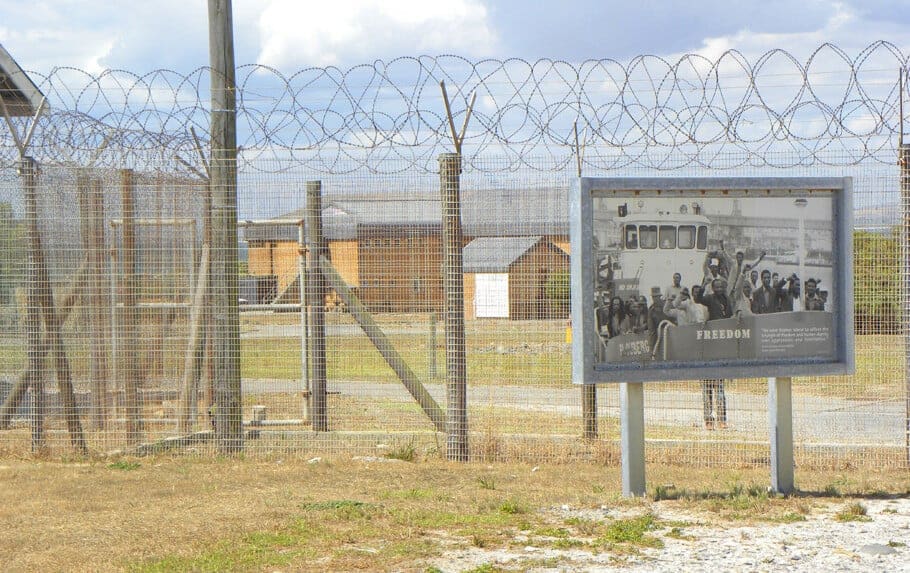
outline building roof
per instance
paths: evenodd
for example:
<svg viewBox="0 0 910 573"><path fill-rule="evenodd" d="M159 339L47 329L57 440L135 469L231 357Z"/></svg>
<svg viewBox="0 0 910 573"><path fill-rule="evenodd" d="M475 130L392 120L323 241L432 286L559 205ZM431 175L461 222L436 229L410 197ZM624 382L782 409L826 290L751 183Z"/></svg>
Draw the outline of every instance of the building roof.
<svg viewBox="0 0 910 573"><path fill-rule="evenodd" d="M495 237L545 235L568 235L569 229L568 200L568 187L531 187L465 190L462 194L462 217L464 233L469 236L480 237Z"/></svg>
<svg viewBox="0 0 910 573"><path fill-rule="evenodd" d="M568 235L568 189L559 187L536 187L538 188L472 189L462 190L462 224L464 234L470 237L525 237L533 235ZM442 221L441 203L438 193L378 194L324 196L323 223L327 240L355 239L358 226L413 226L440 225ZM245 240L297 241L297 227L292 225L257 225L246 230ZM276 218L285 220L305 218L305 207Z"/></svg>
<svg viewBox="0 0 910 573"><path fill-rule="evenodd" d="M37 113L44 96L8 52L0 44L0 95L10 116L31 116Z"/></svg>
<svg viewBox="0 0 910 573"><path fill-rule="evenodd" d="M475 239L466 246L463 251L463 257L464 273L493 273L508 272L510 266L533 247L541 240L542 236L531 236L527 237L486 237Z"/></svg>
<svg viewBox="0 0 910 573"><path fill-rule="evenodd" d="M364 225L393 227L410 226L440 225L442 219L439 197L413 193L408 195L388 194L379 194L356 196L324 196L323 213L323 226L325 235L328 240L349 240L357 238L357 228ZM246 230L245 237L247 241L253 240L296 241L299 233L295 225L257 225ZM305 207L277 217L277 219L286 220L304 219L306 215Z"/></svg>

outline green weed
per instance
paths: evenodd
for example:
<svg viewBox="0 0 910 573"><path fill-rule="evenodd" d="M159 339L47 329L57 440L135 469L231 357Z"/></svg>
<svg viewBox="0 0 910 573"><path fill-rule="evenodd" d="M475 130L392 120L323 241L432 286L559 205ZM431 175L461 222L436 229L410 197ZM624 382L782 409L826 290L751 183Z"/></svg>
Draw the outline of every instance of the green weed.
<svg viewBox="0 0 910 573"><path fill-rule="evenodd" d="M141 467L141 465L139 462L126 460L119 460L106 466L110 469L120 470L125 471L130 471L135 470Z"/></svg>
<svg viewBox="0 0 910 573"><path fill-rule="evenodd" d="M868 511L865 505L859 502L853 502L845 507L835 515L835 520L842 522L852 522L856 521L863 522L872 520L867 514Z"/></svg>

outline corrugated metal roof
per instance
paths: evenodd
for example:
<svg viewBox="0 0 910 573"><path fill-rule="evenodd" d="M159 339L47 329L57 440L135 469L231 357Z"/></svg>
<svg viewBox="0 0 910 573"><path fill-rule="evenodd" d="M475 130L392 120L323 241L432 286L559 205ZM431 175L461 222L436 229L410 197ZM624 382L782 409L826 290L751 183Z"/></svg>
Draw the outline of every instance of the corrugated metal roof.
<svg viewBox="0 0 910 573"><path fill-rule="evenodd" d="M462 219L463 231L467 236L482 237L521 237L533 235L568 235L568 189L555 187L540 188L480 189L462 191ZM413 193L409 194L377 194L358 196L328 196L324 198L323 221L326 237L330 240L356 239L358 226L395 226L440 224L442 219L440 198L436 194ZM245 230L245 240L266 240L291 241L297 238L296 226L262 225ZM281 219L296 219L305 217L305 207L277 217Z"/></svg>
<svg viewBox="0 0 910 573"><path fill-rule="evenodd" d="M7 51L0 44L0 94L10 116L31 116L35 114L44 98L42 93Z"/></svg>
<svg viewBox="0 0 910 573"><path fill-rule="evenodd" d="M542 237L537 236L529 237L486 237L475 239L466 246L463 251L463 257L464 273L483 273L508 272L509 266L538 243Z"/></svg>
<svg viewBox="0 0 910 573"><path fill-rule="evenodd" d="M568 188L552 187L527 187L529 188L482 189L462 191L462 217L464 234L475 237L496 236L566 235L569 231L568 208Z"/></svg>

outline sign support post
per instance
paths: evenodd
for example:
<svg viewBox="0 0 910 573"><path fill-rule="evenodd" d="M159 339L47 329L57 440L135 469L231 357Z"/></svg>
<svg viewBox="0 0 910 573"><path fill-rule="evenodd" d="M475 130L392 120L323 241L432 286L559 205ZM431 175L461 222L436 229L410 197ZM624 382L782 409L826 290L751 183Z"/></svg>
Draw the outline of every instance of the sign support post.
<svg viewBox="0 0 910 573"><path fill-rule="evenodd" d="M787 377L768 378L769 394L769 422L771 449L771 487L775 493L788 494L794 492L794 471L791 378Z"/></svg>
<svg viewBox="0 0 910 573"><path fill-rule="evenodd" d="M644 451L645 447L644 432L644 415L643 382L632 382L620 384L621 434L621 445L622 489L624 497L639 497L644 496L646 491Z"/></svg>

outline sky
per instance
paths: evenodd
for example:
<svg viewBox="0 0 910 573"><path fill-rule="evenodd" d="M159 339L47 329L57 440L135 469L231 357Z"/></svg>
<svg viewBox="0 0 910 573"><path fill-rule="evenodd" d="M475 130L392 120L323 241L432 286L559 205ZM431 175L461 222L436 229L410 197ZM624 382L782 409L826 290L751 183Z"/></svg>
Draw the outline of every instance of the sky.
<svg viewBox="0 0 910 573"><path fill-rule="evenodd" d="M673 64L689 53L715 61L731 49L742 53L751 66L772 49L786 50L802 65L825 43L835 44L851 61L875 41L890 42L905 59L910 52L910 0L649 0L642 2L608 0L334 0L233 0L235 63L269 66L287 78L304 69L335 67L343 70L402 57L453 55L477 62L484 59L570 62L613 59L629 69L629 83L644 99L618 121L609 103L620 90L614 65L588 66L587 95L593 98L580 121L598 122L601 134L579 129L582 141L633 146L652 136L666 144L689 136L660 124L648 135L629 125L633 114L663 105L683 112L676 120L687 127L694 109L704 109L699 86L705 60L673 70L683 88L690 74L694 101L681 90L667 97L656 90L666 88L667 65L631 66L637 56L652 55ZM207 1L167 0L128 2L93 0L0 0L0 42L25 70L47 76L53 69L74 68L96 76L111 68L142 76L155 70L173 70L178 78L189 75L203 91L208 81L191 73L209 64ZM825 49L804 72L813 79L812 90L803 89L803 70L780 53L764 62L755 82L763 104L784 116L787 129L805 142L824 138L826 149L837 151L841 126L832 131L830 117L819 119L819 109L844 120L845 129L860 136L890 132L880 124L893 118L898 58L880 49L864 61L857 83L837 50ZM348 96L337 98L336 74L301 73L295 86L319 77L308 89L307 107L316 110L312 116L299 114L289 121L252 97L268 90L246 90L246 106L263 105L270 116L262 131L292 147L312 146L328 124L332 137L337 122L346 121L343 140L364 148L378 141L424 142L427 127L413 119L412 90L403 89L400 97ZM470 151L493 156L497 149L482 147L488 139L481 121L494 117L519 154L543 128L565 148L578 112L573 106L559 106L561 90L574 89L573 79L558 76L567 66L522 66L512 62L487 82L479 96L466 143ZM779 145L778 124L757 106L746 103L736 115L736 137ZM711 105L735 107L752 85L731 57L720 68L724 100ZM105 99L86 89L86 77L64 71L59 77L71 78L70 94L52 93L48 97L79 99L78 109L94 117L104 113ZM538 77L516 86L533 116L530 122L512 102L515 77L532 75L548 68L547 84ZM423 83L419 104L436 114L442 133L446 131L436 90ZM130 78L116 73L99 86L141 100L141 91L130 91ZM700 116L696 136L709 139L722 136L725 125ZM169 106L195 102L194 85L179 85ZM246 128L254 134L239 142L251 156L262 139L258 124ZM360 103L377 107L366 130L360 132ZM469 94L465 91L452 99L456 120L461 122ZM867 98L884 111L857 109L853 102ZM411 77L391 77L396 88L416 85ZM418 157L431 171L436 164L434 151ZM377 95L389 85L373 86L373 68L363 73ZM820 107L794 104L816 98L824 104ZM347 75L347 87L359 87L357 75ZM266 73L250 81L268 82ZM452 80L450 94L460 87ZM143 101L129 103L142 110ZM387 162L392 172L400 164ZM321 102L318 89L328 94Z"/></svg>
<svg viewBox="0 0 910 573"><path fill-rule="evenodd" d="M268 65L288 74L304 68L334 66L344 69L360 64L404 56L453 54L472 59L548 59L578 62L590 59L614 59L624 62L644 53L672 59L688 52L716 56L731 48L755 55L779 47L805 59L822 43L832 42L854 54L874 40L892 41L906 54L910 45L910 2L877 0L650 0L646 2L603 0L449 0L445 3L420 0L335 0L326 3L307 0L234 0L235 63ZM166 0L115 3L105 0L0 0L0 42L26 70L46 73L55 67L75 67L95 74L106 69L125 69L139 74L162 68L186 73L208 64L207 2L200 0Z"/></svg>

